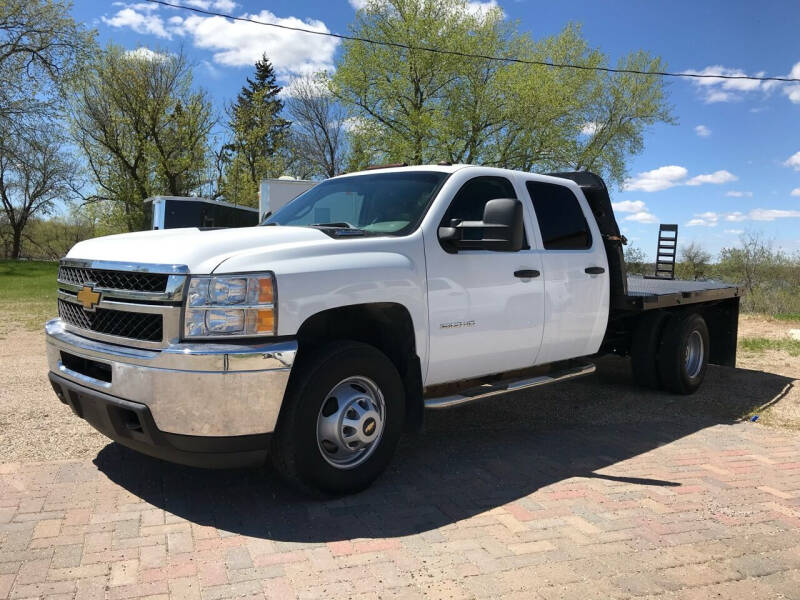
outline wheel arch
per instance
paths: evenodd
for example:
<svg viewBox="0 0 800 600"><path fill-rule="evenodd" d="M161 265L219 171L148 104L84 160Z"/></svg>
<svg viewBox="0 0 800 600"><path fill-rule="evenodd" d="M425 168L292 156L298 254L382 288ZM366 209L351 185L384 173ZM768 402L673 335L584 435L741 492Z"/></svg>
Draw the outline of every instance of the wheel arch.
<svg viewBox="0 0 800 600"><path fill-rule="evenodd" d="M424 409L422 395L422 378L420 360L418 355L413 321L409 311L403 304L392 302L378 302L343 306L324 310L307 317L297 332L298 347L298 360L302 360L303 352L310 352L328 342L339 340L351 340L368 344L383 352L396 367L404 385L406 400L406 430L417 431L422 429Z"/></svg>

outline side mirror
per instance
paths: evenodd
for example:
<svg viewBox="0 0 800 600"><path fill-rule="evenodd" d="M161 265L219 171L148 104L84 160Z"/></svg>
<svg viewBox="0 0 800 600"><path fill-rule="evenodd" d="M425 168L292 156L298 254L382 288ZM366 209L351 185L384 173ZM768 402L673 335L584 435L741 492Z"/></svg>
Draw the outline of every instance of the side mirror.
<svg viewBox="0 0 800 600"><path fill-rule="evenodd" d="M485 204L483 221L452 221L449 227L445 226L439 228L438 235L444 249L449 252L454 253L462 249L478 249L513 252L519 251L523 247L524 231L521 201L514 199L504 199L492 199ZM465 235L469 231L471 235Z"/></svg>

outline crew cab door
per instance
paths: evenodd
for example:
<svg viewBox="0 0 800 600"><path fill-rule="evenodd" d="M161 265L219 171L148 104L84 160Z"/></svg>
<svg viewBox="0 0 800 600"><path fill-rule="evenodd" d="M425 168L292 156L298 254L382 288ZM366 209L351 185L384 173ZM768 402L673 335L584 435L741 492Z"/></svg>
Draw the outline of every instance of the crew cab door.
<svg viewBox="0 0 800 600"><path fill-rule="evenodd" d="M519 198L510 178L494 176L475 176L468 178L459 174L454 176L456 189L445 211L424 234L428 282L429 324L429 362L425 385L454 381L531 366L534 362L542 339L544 310L541 255L529 247L533 231L529 204L523 200L523 218L526 238L520 251L460 250L456 253L447 253L436 233L439 226L450 226L452 218L464 221L479 221L483 219L484 207L489 200L501 198Z"/></svg>
<svg viewBox="0 0 800 600"><path fill-rule="evenodd" d="M610 294L608 265L601 235L587 202L580 190L549 182L528 180L525 186L532 202L538 233L539 252L541 257L545 296L545 322L543 340L536 363L545 363L593 354L598 351L607 327Z"/></svg>

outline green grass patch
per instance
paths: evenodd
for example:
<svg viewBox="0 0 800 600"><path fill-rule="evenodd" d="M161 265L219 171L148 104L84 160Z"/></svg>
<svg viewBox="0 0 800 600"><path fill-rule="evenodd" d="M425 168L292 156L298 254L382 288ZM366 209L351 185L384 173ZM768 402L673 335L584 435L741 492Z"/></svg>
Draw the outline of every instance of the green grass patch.
<svg viewBox="0 0 800 600"><path fill-rule="evenodd" d="M9 330L19 327L30 330L41 328L47 319L57 315L57 286L56 282L58 263L54 262L0 260L0 336L4 336Z"/></svg>
<svg viewBox="0 0 800 600"><path fill-rule="evenodd" d="M800 322L800 313L779 313L774 315L775 319L783 321Z"/></svg>
<svg viewBox="0 0 800 600"><path fill-rule="evenodd" d="M773 350L786 352L792 356L800 356L800 341L789 339L774 339L759 337L754 337L750 338L743 338L739 340L739 345L742 350L753 352L763 352L767 350Z"/></svg>

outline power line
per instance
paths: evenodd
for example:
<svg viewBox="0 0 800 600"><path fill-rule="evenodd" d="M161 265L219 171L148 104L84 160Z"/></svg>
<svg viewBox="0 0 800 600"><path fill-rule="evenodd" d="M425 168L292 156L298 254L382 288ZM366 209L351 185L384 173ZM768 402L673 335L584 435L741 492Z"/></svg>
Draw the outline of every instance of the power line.
<svg viewBox="0 0 800 600"><path fill-rule="evenodd" d="M739 75L718 75L682 72L646 71L631 69L622 69L598 66L591 66L516 58L469 53L453 50L448 50L432 47L408 45L396 42L375 40L363 37L311 30L305 28L267 22L245 17L237 17L232 15L191 6L173 4L164 0L145 0L151 3L211 16L216 16L238 21L303 33L402 49L420 51L450 55L466 58L474 58L509 63L513 63L581 70L681 78L740 80L746 80L763 82L770 81L800 83L800 78L782 77L770 77Z"/></svg>

